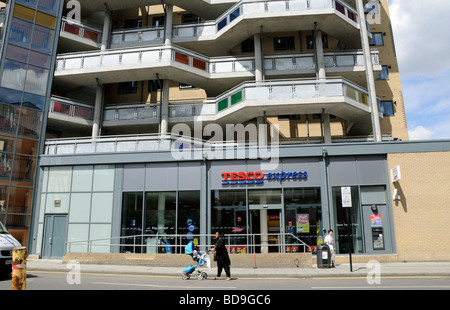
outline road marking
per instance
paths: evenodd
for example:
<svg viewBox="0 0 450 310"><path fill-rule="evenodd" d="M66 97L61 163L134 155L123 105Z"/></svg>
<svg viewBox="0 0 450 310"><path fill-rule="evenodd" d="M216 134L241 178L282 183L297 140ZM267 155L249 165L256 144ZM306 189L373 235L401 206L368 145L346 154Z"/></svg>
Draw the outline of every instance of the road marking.
<svg viewBox="0 0 450 310"><path fill-rule="evenodd" d="M181 289L233 289L237 289L237 287L221 287L201 286L196 287L194 286L184 286L164 285L160 285L144 284L124 283L103 282L92 282L92 284L106 285L125 286L132 286L147 287L160 288Z"/></svg>

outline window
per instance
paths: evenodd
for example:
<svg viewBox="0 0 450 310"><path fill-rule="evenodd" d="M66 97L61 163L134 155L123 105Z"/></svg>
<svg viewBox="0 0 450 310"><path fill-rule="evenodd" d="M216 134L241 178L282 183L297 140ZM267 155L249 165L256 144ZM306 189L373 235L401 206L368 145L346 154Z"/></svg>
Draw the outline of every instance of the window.
<svg viewBox="0 0 450 310"><path fill-rule="evenodd" d="M278 118L279 121L288 120L300 120L300 115L279 115Z"/></svg>
<svg viewBox="0 0 450 310"><path fill-rule="evenodd" d="M132 19L128 20L125 20L124 25L124 29L128 29L141 28L142 26L142 19Z"/></svg>
<svg viewBox="0 0 450 310"><path fill-rule="evenodd" d="M243 53L247 53L254 52L254 39L247 39L241 43L241 52Z"/></svg>
<svg viewBox="0 0 450 310"><path fill-rule="evenodd" d="M389 78L388 66L382 66L382 70L377 78L377 80L388 80Z"/></svg>
<svg viewBox="0 0 450 310"><path fill-rule="evenodd" d="M130 94L137 93L137 82L135 81L131 82L123 82L118 84L118 94Z"/></svg>
<svg viewBox="0 0 450 310"><path fill-rule="evenodd" d="M381 33L372 33L372 39L370 43L370 46L382 46L384 45L383 38L383 34Z"/></svg>
<svg viewBox="0 0 450 310"><path fill-rule="evenodd" d="M274 45L274 50L276 51L291 50L295 50L295 46L294 37L277 37L273 39Z"/></svg>
<svg viewBox="0 0 450 310"><path fill-rule="evenodd" d="M381 101L379 106L380 108L380 112L382 112L384 116L393 116L394 114L394 104L392 100L388 101Z"/></svg>
<svg viewBox="0 0 450 310"><path fill-rule="evenodd" d="M161 90L163 86L163 80L160 80L158 83L158 80L150 80L148 86L148 91L151 92L155 92ZM160 85L161 83L161 87Z"/></svg>
<svg viewBox="0 0 450 310"><path fill-rule="evenodd" d="M201 20L202 19L198 16L194 14L183 14L182 17L182 24L197 23L199 23Z"/></svg>
<svg viewBox="0 0 450 310"><path fill-rule="evenodd" d="M158 17L153 17L152 21L152 25L155 27L163 27L165 24L165 17L163 16L156 16Z"/></svg>
<svg viewBox="0 0 450 310"><path fill-rule="evenodd" d="M307 49L314 49L315 44L314 40L314 36L310 35L312 36L307 36L306 39L307 45ZM328 48L328 42L327 35L322 35L322 39L323 49Z"/></svg>
<svg viewBox="0 0 450 310"><path fill-rule="evenodd" d="M182 90L192 89L196 89L199 88L191 85L190 85L182 83L179 83L179 89Z"/></svg>

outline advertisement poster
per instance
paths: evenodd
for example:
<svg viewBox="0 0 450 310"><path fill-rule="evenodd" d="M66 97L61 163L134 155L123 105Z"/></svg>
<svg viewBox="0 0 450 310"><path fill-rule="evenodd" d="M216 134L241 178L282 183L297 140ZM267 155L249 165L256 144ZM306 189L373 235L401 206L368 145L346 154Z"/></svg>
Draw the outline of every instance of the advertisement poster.
<svg viewBox="0 0 450 310"><path fill-rule="evenodd" d="M297 214L297 220L296 218L297 224L297 233L309 233L310 229L309 220L309 214Z"/></svg>
<svg viewBox="0 0 450 310"><path fill-rule="evenodd" d="M371 222L371 226L374 227L380 227L384 226L382 224L382 219L383 215L371 215L370 218Z"/></svg>

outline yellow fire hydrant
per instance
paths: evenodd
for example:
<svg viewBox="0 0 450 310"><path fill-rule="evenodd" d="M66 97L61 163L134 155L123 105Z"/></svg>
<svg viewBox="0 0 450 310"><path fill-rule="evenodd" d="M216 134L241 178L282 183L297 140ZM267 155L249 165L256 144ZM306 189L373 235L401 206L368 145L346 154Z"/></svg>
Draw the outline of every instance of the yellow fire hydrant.
<svg viewBox="0 0 450 310"><path fill-rule="evenodd" d="M12 254L12 290L26 290L26 262L27 254L26 247L18 247L13 249Z"/></svg>

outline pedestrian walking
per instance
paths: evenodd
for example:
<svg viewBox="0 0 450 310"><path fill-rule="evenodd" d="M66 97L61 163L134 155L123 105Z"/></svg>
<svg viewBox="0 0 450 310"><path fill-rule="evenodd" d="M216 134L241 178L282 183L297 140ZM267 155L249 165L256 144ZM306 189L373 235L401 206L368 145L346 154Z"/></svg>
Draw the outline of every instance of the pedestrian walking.
<svg viewBox="0 0 450 310"><path fill-rule="evenodd" d="M335 268L335 262L336 250L334 244L333 231L334 230L330 229L327 236L325 237L324 242L329 246L331 255L331 267L334 268Z"/></svg>
<svg viewBox="0 0 450 310"><path fill-rule="evenodd" d="M226 275L226 280L230 280L230 266L231 264L227 249L226 248L225 241L223 233L217 232L215 234L216 239L216 243L215 247L211 248L211 251L214 251L214 259L217 263L217 277L214 279L219 279L221 276L222 271L224 268Z"/></svg>

